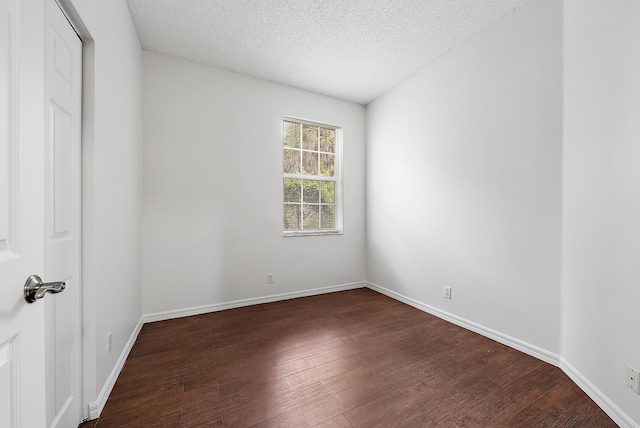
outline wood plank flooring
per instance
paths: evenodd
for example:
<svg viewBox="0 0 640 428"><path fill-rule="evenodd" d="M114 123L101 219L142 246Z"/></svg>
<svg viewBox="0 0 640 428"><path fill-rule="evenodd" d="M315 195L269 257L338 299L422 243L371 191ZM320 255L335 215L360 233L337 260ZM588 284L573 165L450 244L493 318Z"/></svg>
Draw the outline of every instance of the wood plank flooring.
<svg viewBox="0 0 640 428"><path fill-rule="evenodd" d="M81 424L82 428L181 427L441 427L616 427L615 423L559 369L534 358L367 289L360 289L217 312L144 325L99 420Z"/></svg>

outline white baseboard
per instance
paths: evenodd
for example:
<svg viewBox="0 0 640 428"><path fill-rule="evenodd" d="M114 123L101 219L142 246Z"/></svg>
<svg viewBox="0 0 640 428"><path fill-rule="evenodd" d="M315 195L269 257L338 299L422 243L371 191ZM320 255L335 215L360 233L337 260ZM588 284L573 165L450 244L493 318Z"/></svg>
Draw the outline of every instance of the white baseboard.
<svg viewBox="0 0 640 428"><path fill-rule="evenodd" d="M615 423L624 428L640 428L640 426L635 422L596 387L574 367L567 361L563 358L560 358L560 368L610 417Z"/></svg>
<svg viewBox="0 0 640 428"><path fill-rule="evenodd" d="M546 362L558 367L590 397L615 423L624 428L640 428L640 426L627 415L576 369L562 357L553 353L473 322L408 297L373 283L367 281L367 287L402 302L452 323L490 338Z"/></svg>
<svg viewBox="0 0 640 428"><path fill-rule="evenodd" d="M143 323L159 321L207 313L253 305L273 302L334 292L367 287L366 282L355 282L344 284L318 288L301 291L278 294L214 304L176 310L147 314L143 316Z"/></svg>
<svg viewBox="0 0 640 428"><path fill-rule="evenodd" d="M365 282L350 283L295 292L285 293L254 298L190 308L143 315L133 331L118 360L95 402L89 403L89 419L95 419L99 418L109 396L143 325L146 323L223 310L296 298L367 287Z"/></svg>
<svg viewBox="0 0 640 428"><path fill-rule="evenodd" d="M95 402L89 403L89 420L97 419L100 415L115 384L118 377L135 342L142 327L144 322L142 318L138 322L115 365L112 371Z"/></svg>
<svg viewBox="0 0 640 428"><path fill-rule="evenodd" d="M307 290L298 292L285 293L184 309L161 312L143 315L131 335L116 364L101 391L96 401L89 404L90 419L95 419L99 417L141 329L144 323L165 320L182 317L253 305L335 292L366 287L464 328L485 336L546 362L559 367L599 406L619 425L624 428L640 428L637 424L579 372L568 362L558 355L533 345L429 305L378 285L367 281L344 284Z"/></svg>
<svg viewBox="0 0 640 428"><path fill-rule="evenodd" d="M484 326L460 317L406 296L373 283L367 281L367 287L390 297L459 326L487 337L539 359L555 366L560 366L560 356L541 348Z"/></svg>

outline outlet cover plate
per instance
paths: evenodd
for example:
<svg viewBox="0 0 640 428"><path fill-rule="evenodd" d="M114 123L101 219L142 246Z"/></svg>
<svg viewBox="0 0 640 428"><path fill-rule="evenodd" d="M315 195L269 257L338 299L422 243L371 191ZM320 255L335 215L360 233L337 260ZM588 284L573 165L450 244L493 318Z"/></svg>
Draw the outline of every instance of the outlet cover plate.
<svg viewBox="0 0 640 428"><path fill-rule="evenodd" d="M638 371L628 366L627 369L627 386L631 389L638 394L640 394L640 376Z"/></svg>
<svg viewBox="0 0 640 428"><path fill-rule="evenodd" d="M451 287L445 286L444 289L444 297L447 299L451 299Z"/></svg>

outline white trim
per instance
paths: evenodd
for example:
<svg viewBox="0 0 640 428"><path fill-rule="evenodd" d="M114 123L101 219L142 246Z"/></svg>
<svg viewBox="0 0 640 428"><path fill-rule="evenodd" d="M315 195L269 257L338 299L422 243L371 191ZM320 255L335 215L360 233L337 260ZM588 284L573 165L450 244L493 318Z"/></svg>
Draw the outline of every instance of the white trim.
<svg viewBox="0 0 640 428"><path fill-rule="evenodd" d="M307 229L309 230L287 230L283 232L283 237L288 237L311 236L321 236L342 235L345 233L341 230L330 229L324 230L313 230Z"/></svg>
<svg viewBox="0 0 640 428"><path fill-rule="evenodd" d="M533 345L447 312L378 285L367 281L367 287L383 294L452 323L490 338L541 360L558 367L600 407L615 423L624 428L640 428L640 426L627 415L601 391L567 361L563 357Z"/></svg>
<svg viewBox="0 0 640 428"><path fill-rule="evenodd" d="M311 126L316 126L321 127L327 129L332 129L337 130L343 127L340 125L331 124L323 122L320 122L312 120L288 115L283 115L283 121L287 121L291 123L299 123Z"/></svg>
<svg viewBox="0 0 640 428"><path fill-rule="evenodd" d="M119 375L133 346L144 323L143 318L141 318L138 322L123 350L110 375L104 385L96 401L89 403L89 419L98 419L114 386Z"/></svg>
<svg viewBox="0 0 640 428"><path fill-rule="evenodd" d="M320 200L310 205L318 205L320 220L322 216L321 207L325 205L334 207L334 219L335 223L333 229L309 229L286 230L284 222L284 206L289 205L298 205L302 210L304 203L304 184L300 189L300 199L299 203L284 201L284 192L282 193L283 221L283 237L334 235L342 235L344 231L343 170L343 136L342 127L293 117L284 115L282 122L281 146L284 154L286 150L300 151L300 163L304 152L314 153L318 154L317 175L305 174L300 170L295 173L283 172L283 178L307 181L335 182L334 204L325 204ZM300 124L300 147L284 147L284 122L295 124ZM304 125L318 127L318 145L317 150L303 149L303 131ZM335 144L333 152L322 151L320 145L320 128L331 129L335 132ZM321 154L329 154L334 156L334 176L322 176L320 169ZM303 221L303 214L301 210L299 221Z"/></svg>
<svg viewBox="0 0 640 428"><path fill-rule="evenodd" d="M165 320L235 308L296 298L316 295L367 287L365 282L350 283L295 292L285 293L248 299L238 300L222 303L190 308L143 315L134 329L118 360L95 402L89 403L89 419L98 419L101 413L130 352L144 324L151 322Z"/></svg>
<svg viewBox="0 0 640 428"><path fill-rule="evenodd" d="M367 287L383 294L447 321L469 330L477 333L532 356L555 366L560 366L560 356L537 346L523 341L450 313L424 303L373 283L367 281Z"/></svg>
<svg viewBox="0 0 640 428"><path fill-rule="evenodd" d="M189 308L155 313L143 315L143 322L145 323L165 320L207 313L253 305L311 296L366 287L365 281L318 288L296 292L292 292L240 300Z"/></svg>
<svg viewBox="0 0 640 428"><path fill-rule="evenodd" d="M363 281L300 291L232 301L228 302L143 315L138 323L96 401L89 404L89 411L90 419L95 419L99 417L142 327L146 323L207 313L253 305L361 288L368 288L442 319L511 347L560 368L573 381L610 417L620 426L624 428L640 428L637 424L567 361L558 355L528 343L413 299L368 281Z"/></svg>
<svg viewBox="0 0 640 428"><path fill-rule="evenodd" d="M336 176L327 176L317 175L303 174L287 173L283 173L283 178L297 179L313 181L318 181L337 182ZM313 153L326 154L330 154L336 157L336 153L323 152L308 150L301 150ZM292 150L299 150L297 149L292 149L283 147L283 149ZM294 204L296 202L288 202ZM323 204L326 205L332 205L330 204Z"/></svg>
<svg viewBox="0 0 640 428"><path fill-rule="evenodd" d="M615 423L624 428L640 428L640 426L635 422L614 403L601 391L595 386L573 366L561 356L560 361L560 368L610 417Z"/></svg>

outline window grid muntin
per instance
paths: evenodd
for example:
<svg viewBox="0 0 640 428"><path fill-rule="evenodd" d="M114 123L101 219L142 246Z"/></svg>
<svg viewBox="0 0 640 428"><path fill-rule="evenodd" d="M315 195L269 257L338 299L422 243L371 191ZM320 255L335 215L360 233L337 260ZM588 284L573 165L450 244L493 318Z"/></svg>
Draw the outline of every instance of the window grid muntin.
<svg viewBox="0 0 640 428"><path fill-rule="evenodd" d="M319 180L315 178L300 178L293 174L286 174L290 177L285 176L284 178L289 178L301 181L300 186L300 191L299 202L291 202L283 201L284 205L296 206L300 207L298 214L298 223L302 227L299 229L284 229L288 231L331 231L337 229L336 208L336 195L337 189L336 180ZM318 207L318 228L312 229L304 229L304 206L311 206ZM305 200L304 183L306 181L318 183L318 202L309 202ZM322 207L333 207L333 228L322 228L323 220L322 211ZM333 192L333 198L334 202L324 202L324 198L322 196L322 182L334 183ZM311 176L304 176L307 177L313 177Z"/></svg>
<svg viewBox="0 0 640 428"><path fill-rule="evenodd" d="M283 136L282 140L283 156L283 163L285 150L294 150L299 157L299 167L297 173L283 172L283 177L293 179L301 180L299 202L283 202L283 206L299 206L297 222L300 229L284 229L285 236L309 235L342 234L342 212L340 208L342 204L341 171L341 155L342 151L341 140L341 127L288 117L284 117L283 122ZM314 181L319 182L319 198L318 203L304 203L304 181ZM304 205L316 206L318 210L318 229L304 229ZM304 169L303 160L303 152L309 152L317 154L317 175L303 174ZM304 133L305 125L316 127L316 142L317 150L304 149ZM298 125L299 133L298 138L299 146L292 146L285 144L285 134L287 125L292 126ZM323 207L333 207L333 228L322 229L323 220L322 213ZM333 203L325 203L322 199L322 182L333 182ZM333 157L333 175L322 175L322 155L328 155ZM322 150L323 146L323 137L325 141L324 147L333 147L333 151ZM328 136L322 137L322 130L328 131ZM326 144L327 137L331 135L331 142ZM283 200L284 196L284 180L283 181Z"/></svg>

